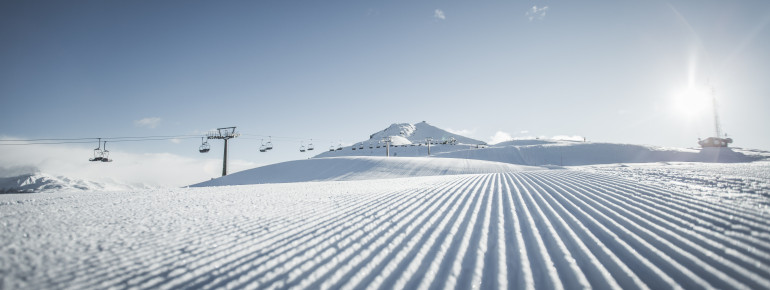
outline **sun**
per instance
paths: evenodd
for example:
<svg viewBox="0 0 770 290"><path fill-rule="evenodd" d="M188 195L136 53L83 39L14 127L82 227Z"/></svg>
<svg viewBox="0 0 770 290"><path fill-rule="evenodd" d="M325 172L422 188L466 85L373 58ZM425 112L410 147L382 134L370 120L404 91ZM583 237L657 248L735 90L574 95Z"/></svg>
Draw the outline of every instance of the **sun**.
<svg viewBox="0 0 770 290"><path fill-rule="evenodd" d="M671 108L674 113L688 120L694 119L707 113L710 106L710 90L705 86L703 87L691 85L677 91L672 95L671 102Z"/></svg>

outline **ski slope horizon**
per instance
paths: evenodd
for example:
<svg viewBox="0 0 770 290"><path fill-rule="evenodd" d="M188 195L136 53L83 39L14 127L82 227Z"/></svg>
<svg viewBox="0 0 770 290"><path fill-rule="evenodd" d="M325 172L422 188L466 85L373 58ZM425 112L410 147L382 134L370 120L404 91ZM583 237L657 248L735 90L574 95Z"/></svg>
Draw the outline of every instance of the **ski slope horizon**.
<svg viewBox="0 0 770 290"><path fill-rule="evenodd" d="M272 183L285 183L315 181L332 181L355 180L386 179L427 176L452 175L511 172L538 170L543 170L543 167L517 165L506 163L470 159L405 157L397 158L357 156L344 157L313 158L306 160L290 161L237 172L229 175L192 185L194 187Z"/></svg>
<svg viewBox="0 0 770 290"><path fill-rule="evenodd" d="M431 158L447 158L479 160L529 166L574 166L598 164L664 162L749 162L770 157L770 152L737 148L707 148L703 149L669 148L655 146L533 138L513 140L490 144L442 129L423 121L418 123L394 123L384 129L371 134L369 138L338 149L336 145L332 146L333 152L317 145L314 152L320 152L311 158L368 156L379 157L386 155L385 144L381 142L385 137L393 140L389 149L391 157L427 157L429 149ZM160 170L165 166L182 166L178 171L191 176L200 176L206 174L217 174L208 178L218 178L217 172L221 172L221 162L210 158L200 165L206 170L195 170L196 159L176 157L168 154L143 155L112 152L116 154L153 163L145 165L153 168L152 174L142 172L142 163L133 163L127 168L122 159L110 164L99 164L95 167L106 166L105 170L99 170L68 153L72 149L56 149L57 154L65 154L64 159L56 162L59 157L41 155L38 148L28 153L37 152L32 156L43 158L40 164L61 164L57 173L50 174L25 164L29 159L11 155L6 157L18 159L6 165L32 169L56 178L39 177L35 186L26 174L6 176L9 181L0 185L0 190L18 192L48 190L59 188L68 189L102 190L106 188L140 188L163 185L163 178L170 178L176 170ZM301 175L314 176L312 171L302 170L304 158L287 162L298 167L293 169L273 165L286 163L286 161L259 166L252 162L235 159L228 167L242 171L266 166L270 168L285 168L282 172L285 177L272 179L304 181L309 178ZM367 172L354 172L363 169L348 165L348 172L336 172L337 176L355 175L366 176ZM84 175L68 176L62 175L80 171L86 174L109 174L93 181ZM206 182L200 177L185 182L177 183L172 186L182 186ZM152 180L152 184L137 182L137 176L146 176ZM87 180L92 186L83 187L73 180ZM125 168L124 173L132 182L121 181L121 168ZM276 141L277 151L286 145ZM426 143L427 138L432 138L430 149ZM335 180L331 175L326 175L325 180ZM50 182L63 181L54 187ZM81 163L86 166L82 169L77 166ZM325 170L319 167L317 171Z"/></svg>

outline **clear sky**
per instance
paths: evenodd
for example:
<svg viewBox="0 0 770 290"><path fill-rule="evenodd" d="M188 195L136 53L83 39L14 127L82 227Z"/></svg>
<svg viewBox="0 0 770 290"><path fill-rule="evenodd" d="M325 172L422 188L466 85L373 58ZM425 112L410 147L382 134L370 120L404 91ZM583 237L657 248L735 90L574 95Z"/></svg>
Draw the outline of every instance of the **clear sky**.
<svg viewBox="0 0 770 290"><path fill-rule="evenodd" d="M695 148L697 138L714 135L709 96L703 93L708 83L715 88L723 127L738 147L770 149L770 1L365 1L11 1L0 1L0 135L15 138L63 138L200 134L216 127L237 126L246 136L233 141L233 157L258 164L308 157L298 152L299 140L313 138L318 148L328 148L331 143L351 144L393 123L425 121L488 142L498 133L515 137L577 135L596 141ZM199 158L198 139L114 144L113 149L135 154L168 153L187 158ZM260 138L256 134L299 138L273 141L285 150L259 154ZM221 154L221 141L211 154ZM6 155L20 149L5 147Z"/></svg>

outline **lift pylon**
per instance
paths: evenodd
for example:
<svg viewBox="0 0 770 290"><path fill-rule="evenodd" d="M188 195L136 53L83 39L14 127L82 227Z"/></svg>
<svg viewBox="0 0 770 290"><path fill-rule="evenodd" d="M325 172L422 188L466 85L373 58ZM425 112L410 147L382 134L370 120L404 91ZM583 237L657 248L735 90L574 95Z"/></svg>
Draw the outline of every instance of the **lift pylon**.
<svg viewBox="0 0 770 290"><path fill-rule="evenodd" d="M223 167L222 176L227 176L227 158L228 144L228 140L240 136L240 133L235 133L236 127L229 127L219 128L214 131L207 132L206 139L219 139L224 140L224 148Z"/></svg>

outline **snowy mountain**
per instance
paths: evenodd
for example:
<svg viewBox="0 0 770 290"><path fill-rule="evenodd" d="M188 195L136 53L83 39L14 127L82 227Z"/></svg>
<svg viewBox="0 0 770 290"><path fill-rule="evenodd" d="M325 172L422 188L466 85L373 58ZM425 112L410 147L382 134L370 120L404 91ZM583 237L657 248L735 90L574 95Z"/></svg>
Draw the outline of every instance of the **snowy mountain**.
<svg viewBox="0 0 770 290"><path fill-rule="evenodd" d="M135 188L135 187L114 183L106 183L90 181L59 176L54 176L42 173L32 173L11 177L0 178L0 193L44 193L66 191L104 191L127 190Z"/></svg>
<svg viewBox="0 0 770 290"><path fill-rule="evenodd" d="M439 142L448 140L452 138L456 139L458 143L465 144L486 144L485 142L452 133L429 124L423 120L422 122L414 124L403 123L399 124L394 123L387 128L371 135L368 140L362 141L365 143L379 141L386 137L402 137L408 140L411 144L424 143L426 138L432 138L434 141ZM395 144L399 146L403 144Z"/></svg>
<svg viewBox="0 0 770 290"><path fill-rule="evenodd" d="M322 153L315 157L350 156L369 156L363 152L357 152L361 154L346 154L342 152L353 151L362 148L367 149L371 146L375 149L377 145L384 146L383 139L388 137L391 141L391 145L396 146L416 146L425 143L427 138L431 138L434 143L443 143L452 140L459 144L486 144L485 142L452 133L429 124L424 121L416 124L404 123L394 123L387 128L370 135L368 139L358 142L350 146L344 147L338 152L330 151Z"/></svg>

